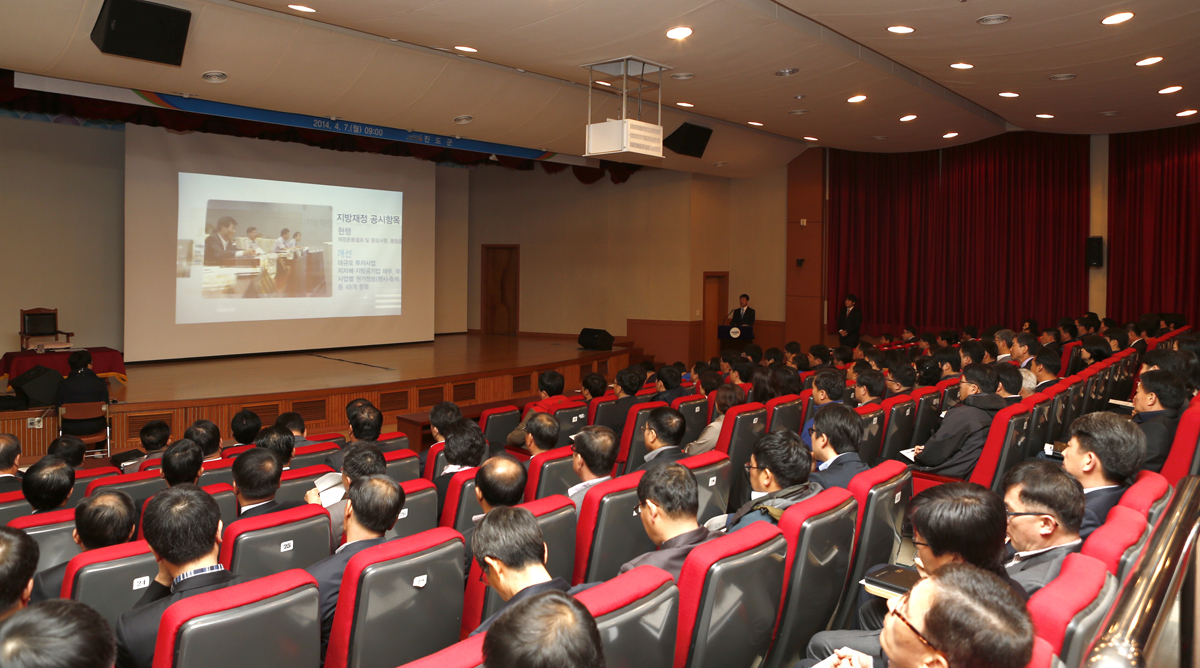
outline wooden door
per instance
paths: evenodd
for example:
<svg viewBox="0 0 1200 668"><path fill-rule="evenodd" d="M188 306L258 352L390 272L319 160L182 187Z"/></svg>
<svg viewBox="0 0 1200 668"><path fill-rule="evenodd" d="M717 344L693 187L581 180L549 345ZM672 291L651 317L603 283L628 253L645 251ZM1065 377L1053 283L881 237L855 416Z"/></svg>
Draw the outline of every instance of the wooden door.
<svg viewBox="0 0 1200 668"><path fill-rule="evenodd" d="M505 334L516 335L519 331L519 275L520 253L519 245L482 245L481 328L481 333Z"/></svg>
<svg viewBox="0 0 1200 668"><path fill-rule="evenodd" d="M728 272L705 272L703 288L703 319L704 361L710 359L720 353L721 345L717 337L717 327L724 322L724 317L728 312Z"/></svg>

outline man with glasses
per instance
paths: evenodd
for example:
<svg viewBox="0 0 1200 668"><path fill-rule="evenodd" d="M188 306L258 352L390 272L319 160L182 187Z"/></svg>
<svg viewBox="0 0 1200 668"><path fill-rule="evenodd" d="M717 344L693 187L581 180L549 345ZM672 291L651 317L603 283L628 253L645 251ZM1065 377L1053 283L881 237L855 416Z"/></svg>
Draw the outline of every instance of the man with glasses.
<svg viewBox="0 0 1200 668"><path fill-rule="evenodd" d="M638 485L639 515L647 535L658 549L635 558L622 566L619 572L623 573L642 565L651 565L665 570L678 580L684 561L694 548L722 535L698 524L697 517L699 507L698 484L692 472L678 463L652 468L643 475Z"/></svg>
<svg viewBox="0 0 1200 668"><path fill-rule="evenodd" d="M812 460L808 449L802 446L796 434L790 430L765 434L755 443L749 462L744 466L745 474L749 478L752 491L750 500L735 513L714 518L705 524L710 529L732 532L758 521L767 521L777 525L784 511L793 505L818 494L822 489L821 485L809 481Z"/></svg>
<svg viewBox="0 0 1200 668"><path fill-rule="evenodd" d="M939 428L923 446L919 445L915 450L914 469L965 480L970 476L982 452L992 421L997 413L1007 407L1007 402L996 393L999 383L996 371L989 366L982 364L971 364L964 368L958 384L959 401L947 411Z"/></svg>
<svg viewBox="0 0 1200 668"><path fill-rule="evenodd" d="M888 366L884 371L887 392L884 398L890 398L895 396L911 394L913 388L916 383L916 371L912 365L905 362Z"/></svg>
<svg viewBox="0 0 1200 668"><path fill-rule="evenodd" d="M636 470L645 470L684 459L689 455L680 447L686 431L686 423L682 414L677 410L667 407L660 407L652 410L649 415L643 431L646 454L643 462Z"/></svg>
<svg viewBox="0 0 1200 668"><path fill-rule="evenodd" d="M611 475L618 453L617 439L613 430L601 425L588 425L572 438L572 469L581 482L569 488L566 495L576 504L577 512L581 512L584 498L591 487L612 479Z"/></svg>
<svg viewBox="0 0 1200 668"><path fill-rule="evenodd" d="M1009 575L1024 587L1030 596L1056 577L1067 554L1079 551L1082 544L1079 534L1086 507L1085 496L1081 484L1058 464L1043 460L1028 460L1011 469L1004 479L1004 500L1008 517L1007 534L1016 553L1006 566Z"/></svg>

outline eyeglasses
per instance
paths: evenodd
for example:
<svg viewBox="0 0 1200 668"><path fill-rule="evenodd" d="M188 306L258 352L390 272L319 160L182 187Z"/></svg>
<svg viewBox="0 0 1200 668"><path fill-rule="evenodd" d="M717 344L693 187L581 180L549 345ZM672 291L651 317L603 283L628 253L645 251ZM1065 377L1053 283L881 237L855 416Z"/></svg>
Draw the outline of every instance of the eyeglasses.
<svg viewBox="0 0 1200 668"><path fill-rule="evenodd" d="M752 470L766 470L767 467L763 467L753 466L747 462L743 467L748 475Z"/></svg>
<svg viewBox="0 0 1200 668"><path fill-rule="evenodd" d="M482 566L479 581L483 583L487 583L487 578L489 570L489 567L485 561Z"/></svg>
<svg viewBox="0 0 1200 668"><path fill-rule="evenodd" d="M1038 512L1024 512L1006 511L1006 514L1009 518L1023 516L1048 516L1050 513Z"/></svg>
<svg viewBox="0 0 1200 668"><path fill-rule="evenodd" d="M900 610L902 607L906 607L910 593L906 593L898 599L895 606L890 607L888 613L893 615L908 627L916 636L925 645L935 652L941 653L906 617Z"/></svg>
<svg viewBox="0 0 1200 668"><path fill-rule="evenodd" d="M918 541L914 539L912 542L914 546L922 547L930 547L929 543Z"/></svg>

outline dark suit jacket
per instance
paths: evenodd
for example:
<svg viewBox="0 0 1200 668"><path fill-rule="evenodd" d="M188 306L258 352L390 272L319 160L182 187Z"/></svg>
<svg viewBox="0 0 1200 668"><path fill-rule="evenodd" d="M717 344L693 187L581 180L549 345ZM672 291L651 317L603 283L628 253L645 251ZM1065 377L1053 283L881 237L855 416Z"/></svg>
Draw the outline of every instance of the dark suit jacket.
<svg viewBox="0 0 1200 668"><path fill-rule="evenodd" d="M222 239L214 232L205 239L204 262L204 266L221 266L236 257L237 248L230 242L227 250Z"/></svg>
<svg viewBox="0 0 1200 668"><path fill-rule="evenodd" d="M670 406L675 399L688 396L695 393L694 387L685 387L681 386L671 390L667 390L656 395L653 400L663 402Z"/></svg>
<svg viewBox="0 0 1200 668"><path fill-rule="evenodd" d="M843 330L847 332L846 336L839 336L839 341L841 345L847 346L852 348L858 345L859 334L862 323L862 312L860 306L856 306L848 314L845 307L839 310L837 321L837 326L838 330Z"/></svg>
<svg viewBox="0 0 1200 668"><path fill-rule="evenodd" d="M302 504L290 503L282 503L272 500L244 512L240 512L235 522L239 520L262 516L272 513L297 507Z"/></svg>
<svg viewBox="0 0 1200 668"><path fill-rule="evenodd" d="M647 470L650 468L676 462L689 456L680 446L667 446L657 455L651 460L645 462L635 470Z"/></svg>
<svg viewBox="0 0 1200 668"><path fill-rule="evenodd" d="M524 599L549 591L559 591L568 592L572 589L568 582L560 578L555 578L546 582L529 586L517 593L496 612L481 623L470 635L473 636L487 631L499 616L510 606Z"/></svg>
<svg viewBox="0 0 1200 668"><path fill-rule="evenodd" d="M227 571L219 571L191 577L170 589L154 582L133 609L121 615L115 627L117 650L116 668L152 668L159 623L164 612L174 602L200 594L240 584L247 580Z"/></svg>
<svg viewBox="0 0 1200 668"><path fill-rule="evenodd" d="M360 540L343 546L340 551L305 569L317 581L319 590L319 605L321 624L321 657L324 662L333 620L345 569L351 558L358 553L387 541L386 537Z"/></svg>
<svg viewBox="0 0 1200 668"><path fill-rule="evenodd" d="M19 472L12 476L8 476L0 477L0 493L6 493L16 491L22 491L22 477Z"/></svg>
<svg viewBox="0 0 1200 668"><path fill-rule="evenodd" d="M701 525L696 529L679 535L666 541L655 551L649 552L633 559L621 566L620 573L624 573L642 565L651 565L667 571L674 579L678 580L685 560L694 548L713 539L724 536L723 533L713 532Z"/></svg>
<svg viewBox="0 0 1200 668"><path fill-rule="evenodd" d="M1139 357L1144 356L1147 351L1147 344L1145 339L1139 339L1131 344L1131 347L1135 348Z"/></svg>
<svg viewBox="0 0 1200 668"><path fill-rule="evenodd" d="M1070 545L1055 548L1021 561L1007 565L1006 569L1010 577L1025 588L1027 594L1031 596L1059 575L1063 561L1068 554L1080 551L1081 543L1076 542Z"/></svg>
<svg viewBox="0 0 1200 668"><path fill-rule="evenodd" d="M1034 392L1039 393L1045 391L1049 389L1059 382L1056 378L1051 380L1043 381L1038 383L1035 387Z"/></svg>
<svg viewBox="0 0 1200 668"><path fill-rule="evenodd" d="M69 561L39 572L35 575L30 604L46 600L57 599L61 597L61 591Z"/></svg>
<svg viewBox="0 0 1200 668"><path fill-rule="evenodd" d="M90 369L84 368L70 373L59 385L56 392L56 404L77 403L108 402L109 395L107 382ZM104 429L106 422L103 417L85 420L62 420L62 433L80 435L89 435Z"/></svg>
<svg viewBox="0 0 1200 668"><path fill-rule="evenodd" d="M455 473L444 473L436 477L433 481L436 487L438 496L438 515L439 521L441 516L448 491L448 487ZM528 467L528 462L525 462L526 467Z"/></svg>
<svg viewBox="0 0 1200 668"><path fill-rule="evenodd" d="M618 399L615 403L619 406L618 417L614 424L614 431L618 440L621 438L624 426L627 419L629 410L635 405L641 402L636 395L629 395Z"/></svg>
<svg viewBox="0 0 1200 668"><path fill-rule="evenodd" d="M862 462L858 453L844 453L837 457L825 471L818 470L811 473L809 477L809 482L817 482L824 488L838 487L847 489L852 477L871 468Z"/></svg>
<svg viewBox="0 0 1200 668"><path fill-rule="evenodd" d="M1022 397L1018 394L1014 395L1011 395L1004 398L1009 407L1017 404L1022 401Z"/></svg>
<svg viewBox="0 0 1200 668"><path fill-rule="evenodd" d="M1172 410L1163 410L1138 414L1133 421L1140 427L1146 437L1147 442L1146 453L1142 466L1144 470L1159 472L1164 464L1172 445L1180 417L1180 412Z"/></svg>
<svg viewBox="0 0 1200 668"><path fill-rule="evenodd" d="M743 314L740 307L732 312L731 326L739 327L748 326L753 326L755 323L755 310L751 307L747 306L744 315Z"/></svg>
<svg viewBox="0 0 1200 668"><path fill-rule="evenodd" d="M1101 489L1085 494L1085 511L1080 531L1080 537L1085 540L1096 528L1103 525L1110 510L1119 502L1127 487L1122 485L1105 489Z"/></svg>

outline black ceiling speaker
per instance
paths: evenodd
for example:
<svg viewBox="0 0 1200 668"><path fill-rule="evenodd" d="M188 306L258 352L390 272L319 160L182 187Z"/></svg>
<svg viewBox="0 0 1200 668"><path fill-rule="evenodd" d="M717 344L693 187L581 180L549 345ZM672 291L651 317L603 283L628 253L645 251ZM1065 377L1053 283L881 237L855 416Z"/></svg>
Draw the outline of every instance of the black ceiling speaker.
<svg viewBox="0 0 1200 668"><path fill-rule="evenodd" d="M105 0L90 37L102 53L177 66L181 65L192 12L173 7L140 0Z"/></svg>
<svg viewBox="0 0 1200 668"><path fill-rule="evenodd" d="M681 126L664 139L663 145L672 151L679 154L697 158L701 158L713 133L713 129L685 122Z"/></svg>

